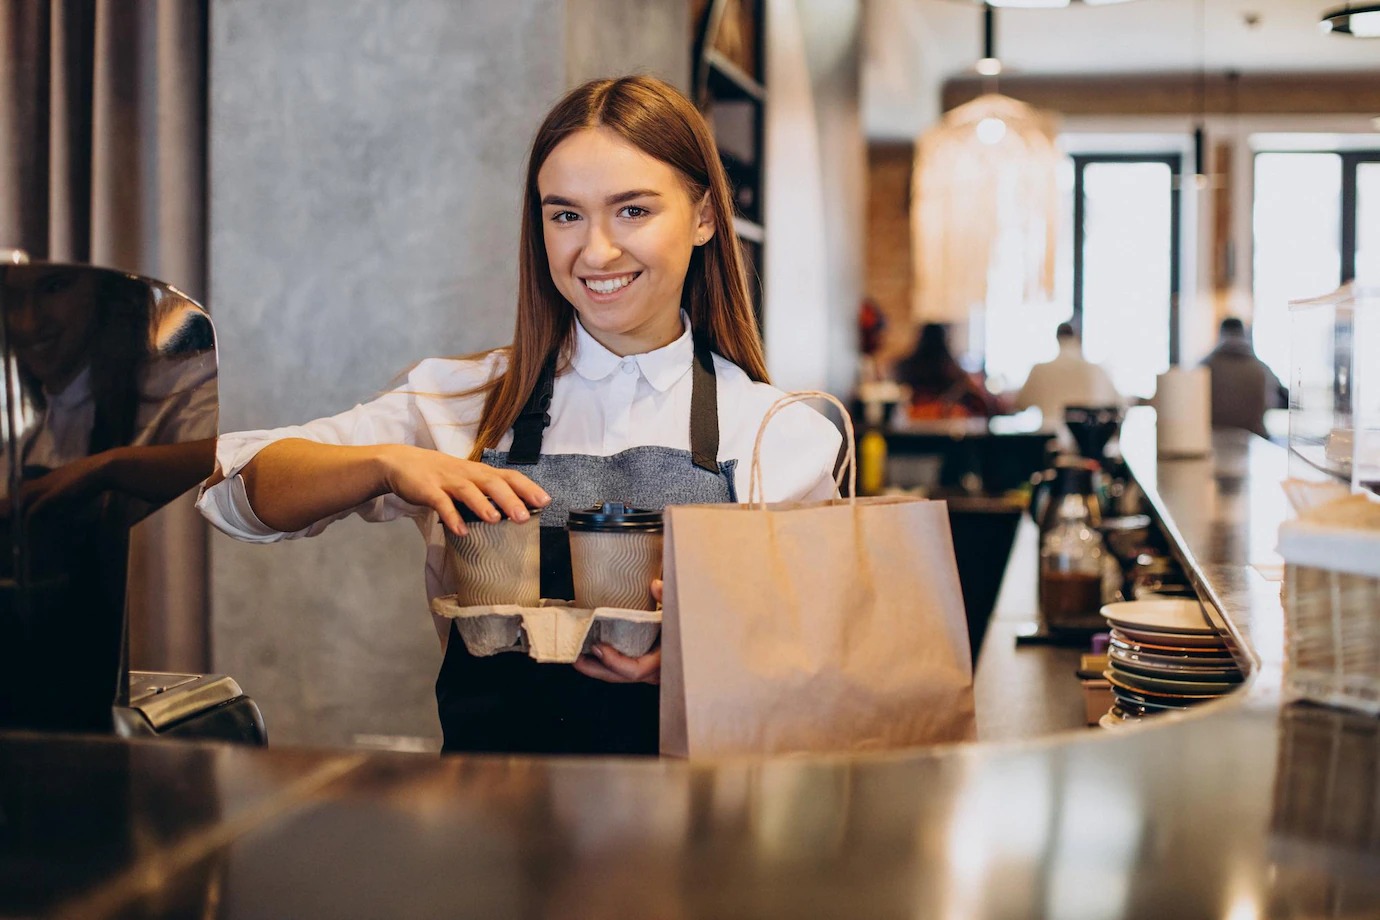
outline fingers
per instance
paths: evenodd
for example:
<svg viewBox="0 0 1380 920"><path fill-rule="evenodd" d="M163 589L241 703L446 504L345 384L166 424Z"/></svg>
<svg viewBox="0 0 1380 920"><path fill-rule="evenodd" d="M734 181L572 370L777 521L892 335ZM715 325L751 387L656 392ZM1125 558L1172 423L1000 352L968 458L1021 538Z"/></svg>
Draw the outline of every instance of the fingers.
<svg viewBox="0 0 1380 920"><path fill-rule="evenodd" d="M529 507L544 507L550 503L551 498L542 488L525 475L515 470L508 469L496 471Z"/></svg>
<svg viewBox="0 0 1380 920"><path fill-rule="evenodd" d="M625 656L606 644L601 643L592 648L593 656L584 656L576 662L576 669L587 676L611 682L631 683L636 682L659 683L661 660L661 650L657 649L636 659Z"/></svg>
<svg viewBox="0 0 1380 920"><path fill-rule="evenodd" d="M444 527L457 537L464 537L468 531L459 512L454 500L451 496L441 492L441 497L429 504L437 513L440 520Z"/></svg>
<svg viewBox="0 0 1380 920"><path fill-rule="evenodd" d="M620 675L606 667L591 655L582 655L573 665L576 671L588 677L612 683L628 683L628 681Z"/></svg>
<svg viewBox="0 0 1380 920"><path fill-rule="evenodd" d="M444 527L461 537L468 532L456 503L466 505L480 520L495 523L506 517L519 523L531 518L530 509L546 507L551 501L550 496L530 478L515 470L497 469L486 464L448 456L429 450L413 449L389 458L386 479L388 489L406 501L434 509Z"/></svg>
<svg viewBox="0 0 1380 920"><path fill-rule="evenodd" d="M25 516L30 517L41 511L51 503L54 496L58 494L56 490L49 488L44 476L26 483L21 487L20 496L21 500L20 505Z"/></svg>
<svg viewBox="0 0 1380 920"><path fill-rule="evenodd" d="M478 485L471 481L462 481L448 487L447 491L455 500L463 503L482 520L494 523L500 520L502 516L488 496Z"/></svg>
<svg viewBox="0 0 1380 920"><path fill-rule="evenodd" d="M514 521L522 522L528 520L530 515L527 502L517 494L507 480L497 471L485 466L483 475L472 482L497 505L503 515Z"/></svg>
<svg viewBox="0 0 1380 920"><path fill-rule="evenodd" d="M494 522L505 516L514 521L523 522L530 518L529 507L540 507L549 502L549 498L541 489L520 473L496 469L483 464L473 463L467 471L469 477L457 485L455 495L485 519ZM513 482L514 477L521 482ZM494 510L495 504L499 511Z"/></svg>
<svg viewBox="0 0 1380 920"><path fill-rule="evenodd" d="M664 581L661 579L654 579L651 583L651 593L655 601L660 605L663 601L663 595Z"/></svg>

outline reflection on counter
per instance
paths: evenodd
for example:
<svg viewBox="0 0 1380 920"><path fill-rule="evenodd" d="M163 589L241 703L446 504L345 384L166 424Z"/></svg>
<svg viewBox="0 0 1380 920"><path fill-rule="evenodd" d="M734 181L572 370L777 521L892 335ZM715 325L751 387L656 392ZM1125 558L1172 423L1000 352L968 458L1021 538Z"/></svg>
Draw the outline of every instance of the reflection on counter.
<svg viewBox="0 0 1380 920"><path fill-rule="evenodd" d="M1269 916L1370 917L1380 894L1380 875L1374 871L1380 863L1380 724L1372 718L1305 704L1286 706L1279 715L1280 736L1270 829L1271 882L1269 896Z"/></svg>

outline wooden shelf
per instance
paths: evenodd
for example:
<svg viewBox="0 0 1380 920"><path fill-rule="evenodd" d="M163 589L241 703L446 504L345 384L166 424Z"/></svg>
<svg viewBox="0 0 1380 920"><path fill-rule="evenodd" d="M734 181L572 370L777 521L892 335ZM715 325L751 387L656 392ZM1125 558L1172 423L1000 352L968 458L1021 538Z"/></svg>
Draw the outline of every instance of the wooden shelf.
<svg viewBox="0 0 1380 920"><path fill-rule="evenodd" d="M766 89L762 84L750 76L720 52L711 48L705 55L709 66L708 78L716 96L726 97L737 96L759 102L766 102Z"/></svg>

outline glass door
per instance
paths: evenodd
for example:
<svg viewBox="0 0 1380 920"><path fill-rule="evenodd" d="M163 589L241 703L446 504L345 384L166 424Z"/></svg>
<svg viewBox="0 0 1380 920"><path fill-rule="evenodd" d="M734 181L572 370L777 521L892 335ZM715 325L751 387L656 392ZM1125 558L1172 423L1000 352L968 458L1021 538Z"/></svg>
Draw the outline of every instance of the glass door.
<svg viewBox="0 0 1380 920"><path fill-rule="evenodd" d="M1074 220L1073 323L1082 333L1085 358L1106 367L1122 396L1153 396L1157 375L1179 359L1178 310L1180 283L1180 202L1178 180L1182 158L1175 154L1075 155Z"/></svg>

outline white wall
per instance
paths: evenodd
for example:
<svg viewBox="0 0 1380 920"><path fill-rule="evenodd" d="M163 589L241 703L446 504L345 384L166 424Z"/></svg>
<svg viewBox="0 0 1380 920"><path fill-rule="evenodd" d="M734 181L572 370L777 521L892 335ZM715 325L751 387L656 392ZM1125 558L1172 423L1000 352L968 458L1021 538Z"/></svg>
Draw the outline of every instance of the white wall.
<svg viewBox="0 0 1380 920"><path fill-rule="evenodd" d="M862 294L866 156L860 110L861 3L856 0L768 0L768 90L765 206L767 239L764 272L764 333L769 369L776 384L786 389L826 389L842 396L851 391L856 373L855 317Z"/></svg>

